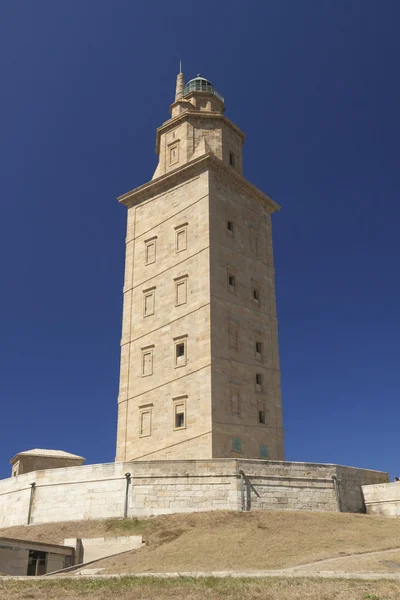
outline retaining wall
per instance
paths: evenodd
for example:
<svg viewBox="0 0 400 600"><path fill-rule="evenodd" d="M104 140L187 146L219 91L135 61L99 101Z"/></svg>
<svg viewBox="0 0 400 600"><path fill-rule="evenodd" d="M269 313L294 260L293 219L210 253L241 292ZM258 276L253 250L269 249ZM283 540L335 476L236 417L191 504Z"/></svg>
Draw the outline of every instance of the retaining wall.
<svg viewBox="0 0 400 600"><path fill-rule="evenodd" d="M363 486L362 489L364 496L367 514L395 517L400 517L400 483L385 483L387 484L369 485Z"/></svg>
<svg viewBox="0 0 400 600"><path fill-rule="evenodd" d="M0 481L0 527L26 524L37 523L108 518L122 518L126 512L127 516L145 516L183 512L218 510L247 510L276 509L361 512L365 509L360 486L365 483L381 483L389 480L388 473L325 464L229 459L213 459L209 460L146 461L101 464L37 471ZM127 488L126 472L131 474Z"/></svg>

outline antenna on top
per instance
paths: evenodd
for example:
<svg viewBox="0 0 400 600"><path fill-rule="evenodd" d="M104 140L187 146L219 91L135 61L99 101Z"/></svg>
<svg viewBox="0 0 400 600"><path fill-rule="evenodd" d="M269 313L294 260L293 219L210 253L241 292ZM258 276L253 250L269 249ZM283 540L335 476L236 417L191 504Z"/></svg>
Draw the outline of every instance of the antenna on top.
<svg viewBox="0 0 400 600"><path fill-rule="evenodd" d="M179 68L180 68L179 72L182 73L182 60L180 60L179 63Z"/></svg>

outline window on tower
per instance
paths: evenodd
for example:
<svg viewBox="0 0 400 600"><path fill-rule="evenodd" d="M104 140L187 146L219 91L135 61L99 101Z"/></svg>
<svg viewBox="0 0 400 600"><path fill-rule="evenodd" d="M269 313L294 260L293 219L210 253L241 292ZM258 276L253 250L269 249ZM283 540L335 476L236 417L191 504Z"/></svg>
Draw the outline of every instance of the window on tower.
<svg viewBox="0 0 400 600"><path fill-rule="evenodd" d="M156 259L156 244L157 236L148 239L144 241L145 247L145 263L146 265L154 263Z"/></svg>
<svg viewBox="0 0 400 600"><path fill-rule="evenodd" d="M187 335L174 338L174 360L175 368L178 367L185 366L187 363Z"/></svg>
<svg viewBox="0 0 400 600"><path fill-rule="evenodd" d="M180 277L174 279L175 285L175 306L179 306L187 303L187 291L188 275L184 275Z"/></svg>
<svg viewBox="0 0 400 600"><path fill-rule="evenodd" d="M142 437L151 436L151 418L152 404L147 404L145 405L139 406L139 436Z"/></svg>
<svg viewBox="0 0 400 600"><path fill-rule="evenodd" d="M174 430L186 428L186 410L187 396L181 396L173 399L173 428Z"/></svg>
<svg viewBox="0 0 400 600"><path fill-rule="evenodd" d="M260 341L256 341L255 344L255 356L256 360L261 361L262 359L262 342Z"/></svg>
<svg viewBox="0 0 400 600"><path fill-rule="evenodd" d="M232 437L232 452L239 453L243 452L242 451L242 443L240 438L238 438L234 437L233 439Z"/></svg>
<svg viewBox="0 0 400 600"><path fill-rule="evenodd" d="M155 292L156 288L152 287L147 289L143 291L143 316L145 317L153 315L155 310Z"/></svg>
<svg viewBox="0 0 400 600"><path fill-rule="evenodd" d="M257 392L261 392L262 390L262 374L260 373L256 373L255 384L256 382L256 390Z"/></svg>
<svg viewBox="0 0 400 600"><path fill-rule="evenodd" d="M229 155L229 160L230 166L235 167L235 154L232 152L230 152Z"/></svg>
<svg viewBox="0 0 400 600"><path fill-rule="evenodd" d="M169 152L169 164L171 165L176 164L179 160L178 148L178 144L173 145L175 146L170 147Z"/></svg>
<svg viewBox="0 0 400 600"><path fill-rule="evenodd" d="M181 252L187 249L187 223L175 227L175 237L176 235L175 244L175 252Z"/></svg>
<svg viewBox="0 0 400 600"><path fill-rule="evenodd" d="M149 376L153 374L153 355L154 345L150 345L141 349L141 376L144 377Z"/></svg>

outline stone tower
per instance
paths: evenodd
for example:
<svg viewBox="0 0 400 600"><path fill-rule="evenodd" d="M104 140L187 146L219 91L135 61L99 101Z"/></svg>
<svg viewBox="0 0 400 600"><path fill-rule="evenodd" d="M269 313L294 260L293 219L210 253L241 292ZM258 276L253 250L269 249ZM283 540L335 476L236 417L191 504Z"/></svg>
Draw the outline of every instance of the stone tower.
<svg viewBox="0 0 400 600"><path fill-rule="evenodd" d="M202 459L239 457L284 460L284 455L271 220L271 214L279 209L278 205L242 176L243 132L224 115L224 100L211 83L199 75L185 85L181 72L177 78L175 102L171 106L171 118L158 128L156 146L159 161L152 180L120 197L119 201L128 208L117 444L116 460Z"/></svg>

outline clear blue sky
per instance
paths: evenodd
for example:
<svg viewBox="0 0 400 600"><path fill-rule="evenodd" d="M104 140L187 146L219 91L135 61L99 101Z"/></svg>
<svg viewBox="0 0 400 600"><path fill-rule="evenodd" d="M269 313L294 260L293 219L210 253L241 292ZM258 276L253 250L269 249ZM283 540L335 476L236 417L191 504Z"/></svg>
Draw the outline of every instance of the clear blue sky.
<svg viewBox="0 0 400 600"><path fill-rule="evenodd" d="M399 228L400 48L398 0L349 0L181 1L24 0L1 3L0 10L0 163L1 205L0 234L1 279L0 310L0 477L9 476L9 460L16 452L35 447L64 449L87 457L88 463L114 460L126 211L114 198L149 180L156 166L155 129L168 117L180 57L187 80L201 71L225 97L228 116L245 131L244 175L284 207L274 218L274 242L287 460L344 463L400 474L399 437L399 337Z"/></svg>

